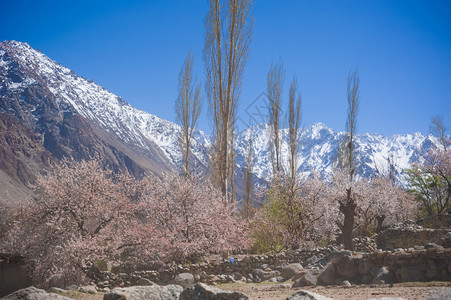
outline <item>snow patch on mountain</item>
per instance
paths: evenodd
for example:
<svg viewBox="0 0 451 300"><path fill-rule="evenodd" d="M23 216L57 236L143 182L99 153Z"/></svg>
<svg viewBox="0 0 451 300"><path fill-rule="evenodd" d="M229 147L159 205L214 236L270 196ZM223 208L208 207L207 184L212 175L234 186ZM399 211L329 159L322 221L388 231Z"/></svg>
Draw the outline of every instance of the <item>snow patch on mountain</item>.
<svg viewBox="0 0 451 300"><path fill-rule="evenodd" d="M182 156L178 144L178 139L181 129L178 125L133 107L122 99L92 81L76 75L73 71L57 63L38 51L31 48L28 44L14 41L0 42L0 75L4 75L16 67L22 68L30 76L25 80L16 83L13 76L1 76L7 79L0 83L0 90L24 89L33 84L45 84L55 97L63 112L68 103L81 115L108 131L115 134L127 144L145 150L149 148L149 140L158 146L175 167L182 168ZM413 162L419 160L426 151L439 143L433 136L425 136L420 133L389 136L365 133L356 136L356 145L358 165L357 174L370 177L387 170L389 158L396 166L398 174L402 176L403 169L409 168ZM299 165L298 173L302 175L310 174L313 170L329 177L334 167L337 153L337 147L344 133L334 131L321 123L316 123L302 130L299 152L297 157ZM268 146L268 125L263 124L251 127L236 135L236 161L239 169L245 165L249 139L252 139L253 151L253 172L261 179L270 178L272 173L270 152ZM208 164L209 149L211 145L210 137L201 131L196 131L192 150L193 154L205 168ZM281 129L282 143L282 160L286 166L288 159L288 138L287 129Z"/></svg>
<svg viewBox="0 0 451 300"><path fill-rule="evenodd" d="M33 49L26 43L13 41L1 43L0 57L5 57L6 53L31 73L37 74L59 100L58 104L65 102L73 106L78 113L106 130L115 134L128 144L145 149L148 148L147 139L159 146L174 165L181 165L182 158L177 141L180 131L180 126L133 107L117 96L92 81L76 75L73 71L53 61L43 54ZM198 130L195 134L196 139L193 143L193 153L203 164L207 164L207 159L204 148L209 146L209 137ZM28 84L32 84L36 81L31 78L29 82L9 83L8 89L26 88ZM2 58L0 66L5 67L6 63Z"/></svg>

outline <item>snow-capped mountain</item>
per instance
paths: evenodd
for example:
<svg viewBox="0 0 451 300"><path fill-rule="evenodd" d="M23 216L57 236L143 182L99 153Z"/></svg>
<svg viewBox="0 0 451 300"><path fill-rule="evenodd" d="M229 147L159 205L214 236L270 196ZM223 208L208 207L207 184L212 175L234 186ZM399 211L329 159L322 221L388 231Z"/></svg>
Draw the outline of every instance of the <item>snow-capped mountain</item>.
<svg viewBox="0 0 451 300"><path fill-rule="evenodd" d="M120 168L125 167L137 175L146 171L161 172L179 169L183 163L178 145L178 136L181 129L178 125L133 107L123 100L92 81L81 77L24 43L13 41L0 42L0 112L14 117L35 132L45 149L58 158L70 155L81 158L98 154L108 157L109 163ZM387 137L377 134L364 134L357 136L358 159L360 166L357 172L365 176L373 176L377 170L385 170L387 166L387 159L391 158L401 171L420 158L421 154L438 142L433 138L416 133ZM298 172L305 174L315 170L326 175L332 171L338 143L343 133L334 131L323 124L318 123L303 130L298 160L299 164ZM244 165L249 137L253 139L254 164L254 174L261 179L266 179L271 173L270 157L268 146L267 126L261 125L246 130L236 136L237 172L241 172ZM196 131L192 150L194 163L203 170L207 170L210 142L210 137L201 131ZM285 143L282 147L282 158L287 159L286 129L280 132L285 138Z"/></svg>
<svg viewBox="0 0 451 300"><path fill-rule="evenodd" d="M153 142L158 145L170 162L179 165L181 161L181 157L177 142L177 135L180 126L133 107L123 100L92 81L78 76L72 71L53 61L43 54L33 49L26 43L13 41L0 43L0 69L3 74L19 68L31 76L22 78L17 83L14 77L8 77L2 80L1 93L17 94L31 86L42 84L46 86L54 97L59 110L63 112L67 109L67 104L84 118L92 122L101 128L117 136L128 145L149 151L149 141ZM197 132L196 140L193 144L194 154L202 163L207 164L203 146L208 146L208 138L201 132Z"/></svg>
<svg viewBox="0 0 451 300"><path fill-rule="evenodd" d="M438 140L432 136L425 136L420 133L397 135L387 137L380 134L367 134L356 135L357 167L356 173L363 177L371 178L379 174L388 173L390 163L394 166L399 180L403 182L403 170L411 167L412 163L419 160L434 145L438 145ZM343 138L344 132L336 132L321 123L317 123L302 130L299 151L297 158L298 164L298 172L302 177L314 171L327 177L332 174L337 155L338 145ZM244 159L248 150L248 141L251 136L255 155L253 163L253 172L260 178L266 178L272 174L270 156L268 145L268 125L261 125L248 129L240 134L237 139L238 164L244 164ZM283 163L287 166L288 156L288 134L287 129L282 129L281 134L283 138L281 155Z"/></svg>

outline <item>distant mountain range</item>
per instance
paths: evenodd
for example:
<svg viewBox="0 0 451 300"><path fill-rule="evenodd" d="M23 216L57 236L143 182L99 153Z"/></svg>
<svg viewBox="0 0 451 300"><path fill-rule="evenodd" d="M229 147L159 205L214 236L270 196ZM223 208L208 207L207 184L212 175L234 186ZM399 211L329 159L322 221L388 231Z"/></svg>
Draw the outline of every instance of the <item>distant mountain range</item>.
<svg viewBox="0 0 451 300"><path fill-rule="evenodd" d="M34 180L38 174L48 166L48 161L71 157L82 160L98 155L113 169L126 169L138 177L148 172L158 174L181 170L182 159L177 140L180 129L178 125L133 107L125 101L92 81L79 76L25 43L14 41L0 42L0 184L9 188L8 194L2 193L0 197L21 197L27 183ZM395 162L398 179L402 181L403 170L421 158L422 154L439 142L433 137L419 133L389 136L367 133L357 136L356 149L359 153L357 157L359 167L356 173L369 178L388 169L387 159ZM300 174L306 175L314 170L326 176L331 174L337 151L337 145L343 133L334 131L320 122L303 129L300 149L298 157ZM255 180L262 182L270 176L271 172L267 125L257 125L236 135L237 186L242 185L244 163L249 138L252 138L254 157L253 161ZM201 131L196 131L192 152L192 162L200 173L208 171L210 137ZM282 158L287 159L287 132L282 128L281 133L283 137Z"/></svg>

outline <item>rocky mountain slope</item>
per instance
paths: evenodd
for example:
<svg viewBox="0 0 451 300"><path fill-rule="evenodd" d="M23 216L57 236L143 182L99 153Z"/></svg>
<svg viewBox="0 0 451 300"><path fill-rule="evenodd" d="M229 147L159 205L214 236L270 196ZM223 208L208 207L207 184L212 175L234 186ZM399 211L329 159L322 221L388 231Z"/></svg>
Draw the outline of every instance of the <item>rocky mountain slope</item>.
<svg viewBox="0 0 451 300"><path fill-rule="evenodd" d="M34 134L33 142L41 145L39 154L44 152L57 159L70 156L78 159L87 158L97 155L103 158L106 163L116 169L126 169L139 177L146 172L161 173L181 169L182 160L177 141L180 129L178 125L133 107L123 100L92 81L81 77L24 43L13 41L0 42L0 114L14 118L12 128L26 128ZM389 137L377 134L364 134L357 136L358 161L361 167L356 171L363 176L374 176L378 171L385 171L388 167L387 162L389 158L396 164L398 175L413 162L420 159L421 155L437 142L434 138L416 133ZM331 173L336 153L337 145L343 133L334 131L323 124L318 123L303 130L299 158L299 173L306 174L313 170L326 175ZM241 178L249 138L253 139L254 169L256 177L263 180L271 174L269 151L267 145L266 125L259 125L237 134L237 177ZM207 170L210 139L203 131L196 131L192 159L198 170ZM18 167L11 167L10 156L3 154L0 158L0 169L11 177L17 179ZM28 165L32 161L36 164L41 159L39 155L25 160L14 158ZM12 145L0 144L4 153L12 152ZM287 146L285 142L282 157L287 158ZM286 143L286 130L282 131Z"/></svg>
<svg viewBox="0 0 451 300"><path fill-rule="evenodd" d="M0 187L0 199L19 199L22 201L27 201L32 198L26 186L30 182L34 182L38 174L47 167L54 159L52 156L43 146L37 135L31 130L25 126L15 118L6 114L0 113Z"/></svg>
<svg viewBox="0 0 451 300"><path fill-rule="evenodd" d="M142 147L135 148L129 139L123 137L130 132L119 131L120 135L112 129L115 120L107 115L102 118L96 117L104 107L101 103L110 101L120 106L113 113L119 109L123 101L92 82L77 76L68 69L52 61L44 55L25 44L13 41L0 43L0 112L14 117L22 124L33 131L38 137L45 149L58 159L71 156L76 159L87 158L98 155L104 158L105 162L115 168L127 169L138 176L149 170L157 173L170 170L171 163L161 151L159 147L147 140L146 152L142 152Z"/></svg>

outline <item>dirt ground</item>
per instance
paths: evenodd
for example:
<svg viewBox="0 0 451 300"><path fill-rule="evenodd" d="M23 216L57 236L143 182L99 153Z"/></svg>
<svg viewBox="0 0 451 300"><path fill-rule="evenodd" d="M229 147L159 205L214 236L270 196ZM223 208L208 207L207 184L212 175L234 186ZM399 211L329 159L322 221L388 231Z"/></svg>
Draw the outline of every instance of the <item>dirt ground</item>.
<svg viewBox="0 0 451 300"><path fill-rule="evenodd" d="M270 284L266 283L256 284L230 284L218 285L217 287L228 290L233 290L242 292L248 295L251 300L280 300L284 299L298 290L306 290L314 292L318 294L338 300L343 300L347 299L351 300L375 298L388 297L400 297L411 300L427 299L429 295L429 291L441 287L451 287L451 282L434 282L418 283L400 283L392 285L385 284L379 285L357 285L349 287L333 286L323 286L295 288L288 289L283 287L283 284L278 283Z"/></svg>
<svg viewBox="0 0 451 300"><path fill-rule="evenodd" d="M404 283L400 283L392 285L385 284L379 285L358 285L349 287L331 286L326 286L295 288L288 288L282 283L271 283L265 282L258 284L247 284L243 283L223 284L218 285L217 287L226 290L231 290L243 292L249 296L250 300L283 300L298 290L308 290L324 296L332 298L336 300L352 300L376 298L389 297L400 297L405 299L414 300L427 299L429 295L429 291L435 289L442 287L451 287L451 282ZM99 293L92 295L75 292L70 292L64 295L74 299L100 300L103 299L103 293Z"/></svg>

